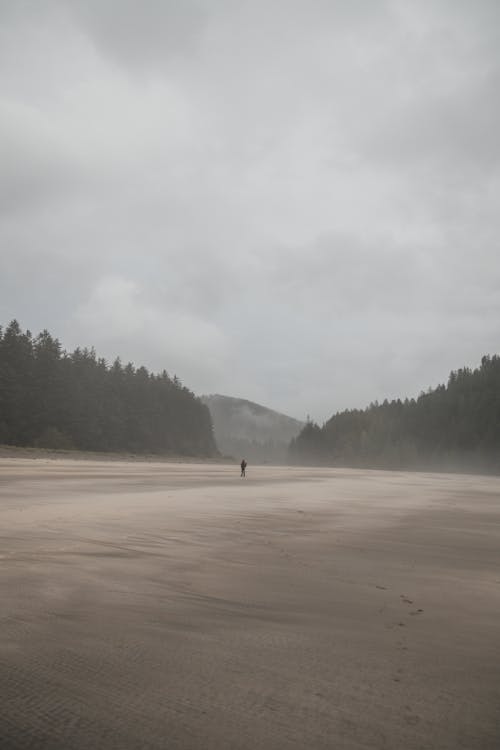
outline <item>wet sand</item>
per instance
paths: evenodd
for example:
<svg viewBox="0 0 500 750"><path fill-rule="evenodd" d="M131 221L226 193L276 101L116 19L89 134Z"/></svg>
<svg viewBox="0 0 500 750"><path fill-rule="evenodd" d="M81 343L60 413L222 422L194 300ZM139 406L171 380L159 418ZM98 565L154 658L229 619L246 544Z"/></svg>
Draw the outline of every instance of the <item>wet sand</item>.
<svg viewBox="0 0 500 750"><path fill-rule="evenodd" d="M237 466L15 459L0 460L0 748L34 750L256 750L497 750L500 746L500 479L487 477L358 471L249 467L246 481L239 478Z"/></svg>

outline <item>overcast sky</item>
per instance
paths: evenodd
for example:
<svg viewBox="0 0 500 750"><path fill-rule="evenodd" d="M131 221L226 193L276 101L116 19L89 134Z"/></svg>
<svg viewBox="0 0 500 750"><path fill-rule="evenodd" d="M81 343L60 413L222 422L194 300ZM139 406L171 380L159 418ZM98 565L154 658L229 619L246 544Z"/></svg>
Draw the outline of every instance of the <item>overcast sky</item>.
<svg viewBox="0 0 500 750"><path fill-rule="evenodd" d="M451 368L478 364L481 354L500 352L500 2L494 0L87 0L0 0L0 323L16 318L34 333L46 327L69 349L94 345L98 354L177 374L194 392L241 396L303 419L307 413L321 422L340 408L366 406L371 400L411 395L445 380Z"/></svg>

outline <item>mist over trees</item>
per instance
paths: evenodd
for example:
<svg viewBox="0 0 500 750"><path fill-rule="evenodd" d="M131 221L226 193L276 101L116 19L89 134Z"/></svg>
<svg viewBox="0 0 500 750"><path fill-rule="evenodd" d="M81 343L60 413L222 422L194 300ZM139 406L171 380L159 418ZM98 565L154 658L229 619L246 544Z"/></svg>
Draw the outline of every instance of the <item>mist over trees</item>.
<svg viewBox="0 0 500 750"><path fill-rule="evenodd" d="M110 366L91 349L77 349L71 353L64 352L59 341L46 330L34 337L14 320L3 330L0 326L0 444L100 451L123 451L136 453L175 454L198 456L211 456L217 453L209 410L177 377L170 378L167 373L153 374L143 367L136 368L131 364L123 365L118 358Z"/></svg>
<svg viewBox="0 0 500 750"><path fill-rule="evenodd" d="M213 394L209 396L202 396L201 400L207 405L211 413L216 441L221 452L227 456L244 457L253 464L260 463L286 463L289 443L300 431L304 423L256 403L243 399Z"/></svg>
<svg viewBox="0 0 500 750"><path fill-rule="evenodd" d="M423 393L416 399L385 401L381 404L374 403L364 410L346 410L336 414L321 427L309 421L298 436L290 443L289 455L292 463L307 463L340 466L382 468L426 468L436 470L500 471L500 356L483 356L478 369L464 368L450 374L447 384Z"/></svg>

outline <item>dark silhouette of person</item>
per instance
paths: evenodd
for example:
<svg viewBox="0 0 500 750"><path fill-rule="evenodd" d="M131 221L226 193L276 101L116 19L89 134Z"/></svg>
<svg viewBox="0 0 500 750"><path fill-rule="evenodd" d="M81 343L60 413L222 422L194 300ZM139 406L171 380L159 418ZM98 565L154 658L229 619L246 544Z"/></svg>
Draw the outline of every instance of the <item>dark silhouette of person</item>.
<svg viewBox="0 0 500 750"><path fill-rule="evenodd" d="M241 468L241 477L245 477L246 475L246 471L247 463L245 459L242 459L240 466Z"/></svg>

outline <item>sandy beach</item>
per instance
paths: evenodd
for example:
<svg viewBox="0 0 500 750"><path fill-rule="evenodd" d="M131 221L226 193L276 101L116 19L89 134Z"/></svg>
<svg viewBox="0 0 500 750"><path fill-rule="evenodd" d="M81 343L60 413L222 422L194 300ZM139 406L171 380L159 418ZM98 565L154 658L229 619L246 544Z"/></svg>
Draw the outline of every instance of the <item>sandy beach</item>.
<svg viewBox="0 0 500 750"><path fill-rule="evenodd" d="M35 459L0 457L0 747L4 750L356 750L497 750L500 745L500 479L492 477L300 468L249 467L243 481L237 466Z"/></svg>

